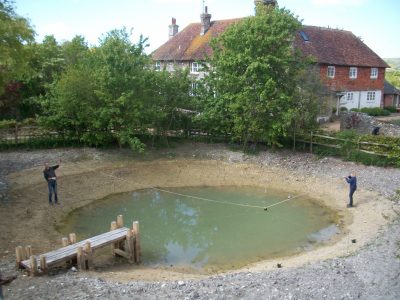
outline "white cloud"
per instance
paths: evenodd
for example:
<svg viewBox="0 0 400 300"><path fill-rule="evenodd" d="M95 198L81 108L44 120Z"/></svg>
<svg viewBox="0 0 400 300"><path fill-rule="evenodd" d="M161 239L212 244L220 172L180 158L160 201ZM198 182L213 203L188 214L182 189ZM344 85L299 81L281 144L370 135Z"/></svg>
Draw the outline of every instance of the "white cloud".
<svg viewBox="0 0 400 300"><path fill-rule="evenodd" d="M366 3L367 0L312 0L312 3L316 5L327 6L359 6L365 3Z"/></svg>

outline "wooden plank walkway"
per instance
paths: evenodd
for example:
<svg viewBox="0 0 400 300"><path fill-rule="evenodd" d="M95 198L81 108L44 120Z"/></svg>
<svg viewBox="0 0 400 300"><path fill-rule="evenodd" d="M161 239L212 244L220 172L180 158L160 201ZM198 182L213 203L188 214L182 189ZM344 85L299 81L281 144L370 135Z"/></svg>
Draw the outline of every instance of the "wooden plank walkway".
<svg viewBox="0 0 400 300"><path fill-rule="evenodd" d="M78 248L80 247L84 248L87 242L90 242L91 248L94 250L126 239L127 231L130 229L124 227L84 240L79 242L44 254L40 255L46 257L46 261L49 268L56 265L67 261L73 259L77 257ZM29 270L32 268L30 259L21 262L21 266ZM40 257L36 257L37 265L40 266Z"/></svg>
<svg viewBox="0 0 400 300"><path fill-rule="evenodd" d="M111 231L92 237L76 243L76 235L72 233L67 237L62 238L62 248L36 256L32 255L32 246L27 246L24 248L21 246L16 247L16 264L18 268L23 268L27 269L31 276L48 273L49 268L66 263L71 263L76 264L79 269L86 270L92 266L93 254L95 250L109 245L114 256L121 256L126 258L131 263L135 262L139 264L141 253L139 227L139 222L136 221L132 223L132 228L123 227L123 216L119 215L116 221L111 222Z"/></svg>

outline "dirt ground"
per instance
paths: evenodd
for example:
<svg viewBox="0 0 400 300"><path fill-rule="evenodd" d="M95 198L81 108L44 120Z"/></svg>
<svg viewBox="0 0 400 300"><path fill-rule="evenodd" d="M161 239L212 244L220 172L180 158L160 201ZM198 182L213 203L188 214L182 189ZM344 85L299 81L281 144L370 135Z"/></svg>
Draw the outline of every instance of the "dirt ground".
<svg viewBox="0 0 400 300"><path fill-rule="evenodd" d="M388 196L370 186L362 186L364 178L369 176L374 169L329 159L321 160L309 155L284 153L280 154L265 152L252 156L230 150L221 145L189 144L170 150L151 151L144 157L135 156L128 151L100 151L89 149L52 150L48 152L20 153L5 153L10 161L16 160L6 175L7 195L2 198L0 214L0 256L4 265L13 261L16 246L32 245L34 254L38 254L53 250L60 244L61 237L56 228L62 225L62 220L73 210L103 198L111 194L153 187L210 186L246 185L285 190L293 195L308 194L321 203L338 211L340 219L337 225L341 228L341 233L332 241L323 246L296 256L263 261L229 273L256 272L265 272L275 269L278 262L288 268L304 266L311 263L339 257L352 255L373 241L386 226L398 218L398 208ZM208 276L165 269L151 269L141 266L115 266L106 259L103 266L98 261L96 271L88 272L88 276L123 282L135 281L198 280ZM61 206L49 206L47 202L47 187L42 175L43 161L57 162L59 158L64 159L58 173L59 196L61 200ZM352 170L358 171L361 186L356 195L356 208L346 209L347 193L347 186L342 177ZM19 167L18 162L27 162Z"/></svg>

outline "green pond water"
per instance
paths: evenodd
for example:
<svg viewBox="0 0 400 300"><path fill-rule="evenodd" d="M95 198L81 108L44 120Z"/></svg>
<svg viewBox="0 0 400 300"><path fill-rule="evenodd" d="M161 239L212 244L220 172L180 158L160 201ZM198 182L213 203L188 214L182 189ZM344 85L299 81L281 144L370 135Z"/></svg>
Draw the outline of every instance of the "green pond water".
<svg viewBox="0 0 400 300"><path fill-rule="evenodd" d="M199 270L221 270L238 268L250 263L266 259L290 255L309 250L330 238L337 233L337 216L335 212L319 205L308 197L302 197L280 204L265 211L261 208L234 205L241 204L264 207L277 203L288 198L288 193L274 191L251 187L186 187L165 189L182 195L171 194L152 189L116 194L77 210L70 214L60 231L66 234L74 231L81 240L108 231L111 221L115 220L117 215L122 214L127 227L134 221L139 221L140 225L143 264L153 267L164 267L189 268ZM223 203L206 201L183 196L187 195L225 202Z"/></svg>

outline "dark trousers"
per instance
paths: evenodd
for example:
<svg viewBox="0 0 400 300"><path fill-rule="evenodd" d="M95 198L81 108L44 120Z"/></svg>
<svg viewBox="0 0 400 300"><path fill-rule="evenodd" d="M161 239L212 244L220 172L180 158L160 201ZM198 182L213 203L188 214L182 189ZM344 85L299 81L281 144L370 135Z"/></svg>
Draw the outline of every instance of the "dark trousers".
<svg viewBox="0 0 400 300"><path fill-rule="evenodd" d="M49 202L51 205L52 201L52 195L54 192L55 198L55 203L58 203L57 190L57 184L56 180L49 180L48 183L49 198Z"/></svg>
<svg viewBox="0 0 400 300"><path fill-rule="evenodd" d="M357 189L350 189L349 196L349 205L352 206L353 206L353 195L356 190Z"/></svg>

